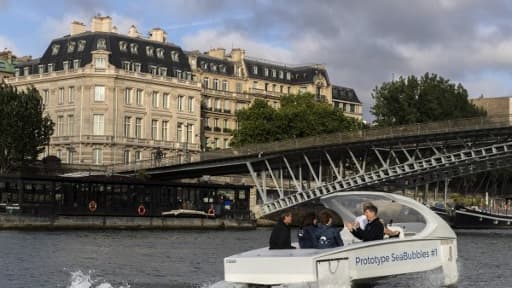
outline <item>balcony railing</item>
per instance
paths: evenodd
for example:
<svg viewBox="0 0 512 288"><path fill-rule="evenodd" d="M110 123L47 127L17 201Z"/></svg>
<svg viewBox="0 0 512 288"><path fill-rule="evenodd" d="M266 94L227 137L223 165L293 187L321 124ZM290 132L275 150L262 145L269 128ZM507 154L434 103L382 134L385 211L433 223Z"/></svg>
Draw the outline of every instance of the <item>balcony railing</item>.
<svg viewBox="0 0 512 288"><path fill-rule="evenodd" d="M269 96L274 96L278 97L287 93L282 92L274 91L272 91L256 88L249 88L249 93L262 95Z"/></svg>

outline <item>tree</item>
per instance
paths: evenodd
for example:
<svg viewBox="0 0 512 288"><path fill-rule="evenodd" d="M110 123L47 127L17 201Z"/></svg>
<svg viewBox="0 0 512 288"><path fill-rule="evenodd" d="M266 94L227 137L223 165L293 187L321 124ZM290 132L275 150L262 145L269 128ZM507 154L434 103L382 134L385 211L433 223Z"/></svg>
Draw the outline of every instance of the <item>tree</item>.
<svg viewBox="0 0 512 288"><path fill-rule="evenodd" d="M466 89L460 84L455 84L446 79L435 74L426 73L419 79L413 75L406 78L402 77L395 81L387 82L383 83L380 87L377 86L372 93L375 103L370 112L376 117L375 123L380 126L387 126L437 121L468 117L484 116L486 112L468 101L468 94Z"/></svg>
<svg viewBox="0 0 512 288"><path fill-rule="evenodd" d="M268 105L266 101L257 98L250 107L237 112L237 120L239 124L239 129L234 131L234 136L231 142L233 146L239 146L254 143L262 143L317 135L352 130L362 126L361 122L352 118L346 117L341 110L336 108L329 104L315 101L314 95L308 93L304 93L297 95L285 95L281 97L281 108L275 109Z"/></svg>
<svg viewBox="0 0 512 288"><path fill-rule="evenodd" d="M53 131L54 124L48 115L43 116L44 104L43 106L42 99L37 90L33 87L21 92L11 86L2 83L0 86L0 130L2 134L0 138L0 173L5 173L17 166L23 166L28 162L37 159L38 155L44 151L44 147L48 144Z"/></svg>

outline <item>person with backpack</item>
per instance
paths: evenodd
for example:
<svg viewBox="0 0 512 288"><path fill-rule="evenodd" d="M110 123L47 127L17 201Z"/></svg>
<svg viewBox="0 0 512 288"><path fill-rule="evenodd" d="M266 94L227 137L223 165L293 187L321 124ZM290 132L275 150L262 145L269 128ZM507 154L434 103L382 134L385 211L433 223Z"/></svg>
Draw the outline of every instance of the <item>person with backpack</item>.
<svg viewBox="0 0 512 288"><path fill-rule="evenodd" d="M305 215L302 225L299 229L297 235L299 243L299 247L302 249L313 248L317 248L318 244L315 235L317 228L317 222L316 213L312 212Z"/></svg>
<svg viewBox="0 0 512 288"><path fill-rule="evenodd" d="M321 249L339 247L344 245L340 235L340 231L336 228L332 226L333 218L332 214L328 211L325 210L320 212L319 217L320 222L316 231L316 239L318 244L317 247Z"/></svg>

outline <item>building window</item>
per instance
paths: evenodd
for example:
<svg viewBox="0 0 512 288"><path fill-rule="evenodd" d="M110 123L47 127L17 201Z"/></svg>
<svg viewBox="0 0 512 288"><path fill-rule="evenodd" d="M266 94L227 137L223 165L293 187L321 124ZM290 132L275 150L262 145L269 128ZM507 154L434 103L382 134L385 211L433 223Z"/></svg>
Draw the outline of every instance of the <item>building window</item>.
<svg viewBox="0 0 512 288"><path fill-rule="evenodd" d="M119 48L121 52L127 52L127 42L123 41L120 41L119 44Z"/></svg>
<svg viewBox="0 0 512 288"><path fill-rule="evenodd" d="M141 151L135 151L135 161L139 161L142 160L142 155Z"/></svg>
<svg viewBox="0 0 512 288"><path fill-rule="evenodd" d="M158 137L157 132L158 120L154 120L153 118L151 125L152 123L151 128L151 139L156 140L157 140Z"/></svg>
<svg viewBox="0 0 512 288"><path fill-rule="evenodd" d="M139 63L134 63L134 71L140 73L141 71L141 64Z"/></svg>
<svg viewBox="0 0 512 288"><path fill-rule="evenodd" d="M103 163L103 150L100 148L94 148L93 151L93 164L94 164L98 165Z"/></svg>
<svg viewBox="0 0 512 288"><path fill-rule="evenodd" d="M225 112L229 113L231 109L230 110L231 106L231 101L229 100L224 100L224 112Z"/></svg>
<svg viewBox="0 0 512 288"><path fill-rule="evenodd" d="M58 116L57 119L57 123L56 136L63 136L64 130L64 117L62 116Z"/></svg>
<svg viewBox="0 0 512 288"><path fill-rule="evenodd" d="M124 61L123 60L122 65L123 70L128 71L126 72L130 71L130 67L131 65L129 61Z"/></svg>
<svg viewBox="0 0 512 288"><path fill-rule="evenodd" d="M58 54L59 53L60 45L58 44L53 44L51 47L52 50L51 55L54 56Z"/></svg>
<svg viewBox="0 0 512 288"><path fill-rule="evenodd" d="M95 60L95 68L98 69L104 69L106 68L106 64L105 57L96 57Z"/></svg>
<svg viewBox="0 0 512 288"><path fill-rule="evenodd" d="M157 108L158 106L158 92L154 91L152 93L152 106L153 108Z"/></svg>
<svg viewBox="0 0 512 288"><path fill-rule="evenodd" d="M130 163L130 152L129 150L125 150L123 153L123 163L126 164Z"/></svg>
<svg viewBox="0 0 512 288"><path fill-rule="evenodd" d="M228 91L229 89L228 82L227 80L223 80L222 83L222 90L224 91Z"/></svg>
<svg viewBox="0 0 512 288"><path fill-rule="evenodd" d="M167 74L167 68L163 67L159 67L158 69L160 77L161 76L166 76Z"/></svg>
<svg viewBox="0 0 512 288"><path fill-rule="evenodd" d="M194 97L189 96L188 99L188 112L192 112L195 110L193 109L194 103Z"/></svg>
<svg viewBox="0 0 512 288"><path fill-rule="evenodd" d="M156 51L157 58L162 59L164 58L164 49L162 48L157 48Z"/></svg>
<svg viewBox="0 0 512 288"><path fill-rule="evenodd" d="M176 133L177 137L177 142L181 143L182 141L183 143L183 123L179 122L177 124L177 135Z"/></svg>
<svg viewBox="0 0 512 288"><path fill-rule="evenodd" d="M178 111L184 111L184 102L183 104L185 97L183 96L178 96L178 107L177 105Z"/></svg>
<svg viewBox="0 0 512 288"><path fill-rule="evenodd" d="M72 150L68 150L67 161L68 164L72 164L73 162L73 154L74 154Z"/></svg>
<svg viewBox="0 0 512 288"><path fill-rule="evenodd" d="M290 72L286 72L286 78L287 80L291 80L291 73Z"/></svg>
<svg viewBox="0 0 512 288"><path fill-rule="evenodd" d="M220 112L221 110L221 103L220 99L215 99L214 103L214 107L216 112Z"/></svg>
<svg viewBox="0 0 512 288"><path fill-rule="evenodd" d="M238 82L236 84L236 92L238 93L242 93L242 83Z"/></svg>
<svg viewBox="0 0 512 288"><path fill-rule="evenodd" d="M138 105L142 105L143 103L143 90L141 89L137 89L136 94L136 104Z"/></svg>
<svg viewBox="0 0 512 288"><path fill-rule="evenodd" d="M74 115L68 115L67 120L67 127L68 129L67 134L69 136L73 136L74 134Z"/></svg>
<svg viewBox="0 0 512 288"><path fill-rule="evenodd" d="M29 74L29 67L24 67L24 76L28 76Z"/></svg>
<svg viewBox="0 0 512 288"><path fill-rule="evenodd" d="M274 69L272 69L272 77L275 77L273 78L277 77L277 71Z"/></svg>
<svg viewBox="0 0 512 288"><path fill-rule="evenodd" d="M130 137L131 125L131 117L126 116L124 119L124 137L128 138Z"/></svg>
<svg viewBox="0 0 512 288"><path fill-rule="evenodd" d="M229 148L229 140L230 139L226 138L224 140L224 147L225 149Z"/></svg>
<svg viewBox="0 0 512 288"><path fill-rule="evenodd" d="M355 104L350 104L350 112L353 113L355 112Z"/></svg>
<svg viewBox="0 0 512 288"><path fill-rule="evenodd" d="M227 119L223 119L223 127L224 129L229 128L229 120Z"/></svg>
<svg viewBox="0 0 512 288"><path fill-rule="evenodd" d="M162 99L163 108L167 108L165 109L169 108L169 95L168 93L164 93Z"/></svg>
<svg viewBox="0 0 512 288"><path fill-rule="evenodd" d="M104 115L102 114L94 114L93 117L93 135L104 135Z"/></svg>
<svg viewBox="0 0 512 288"><path fill-rule="evenodd" d="M150 72L152 75L156 75L157 73L157 67L155 66L150 66L149 69L150 67Z"/></svg>
<svg viewBox="0 0 512 288"><path fill-rule="evenodd" d="M70 88L69 86L68 93L68 103L74 103L75 99L75 89L72 85Z"/></svg>
<svg viewBox="0 0 512 288"><path fill-rule="evenodd" d="M219 86L218 83L218 79L213 79L213 87L211 87L215 90L218 90Z"/></svg>
<svg viewBox="0 0 512 288"><path fill-rule="evenodd" d="M275 92L276 92L276 87L277 85L276 84L272 84L272 91Z"/></svg>
<svg viewBox="0 0 512 288"><path fill-rule="evenodd" d="M106 40L103 38L99 38L97 41L96 49L99 50L106 50Z"/></svg>
<svg viewBox="0 0 512 288"><path fill-rule="evenodd" d="M132 89L130 88L125 88L125 104L130 105L132 102Z"/></svg>
<svg viewBox="0 0 512 288"><path fill-rule="evenodd" d="M58 104L63 104L64 102L64 88L60 87L62 88L59 88L58 95Z"/></svg>
<svg viewBox="0 0 512 288"><path fill-rule="evenodd" d="M279 72L279 78L282 79L284 78L284 73L281 69Z"/></svg>
<svg viewBox="0 0 512 288"><path fill-rule="evenodd" d="M178 79L182 79L182 71L178 70L176 70L176 76Z"/></svg>
<svg viewBox="0 0 512 288"><path fill-rule="evenodd" d="M188 124L187 127L187 133L186 137L187 137L186 139L187 143L191 143L195 142L193 140L193 126L192 124Z"/></svg>
<svg viewBox="0 0 512 288"><path fill-rule="evenodd" d="M208 89L209 87L209 81L208 77L204 77L203 80L203 88L204 88Z"/></svg>
<svg viewBox="0 0 512 288"><path fill-rule="evenodd" d="M142 138L142 118L136 118L135 134L135 138L140 139Z"/></svg>
<svg viewBox="0 0 512 288"><path fill-rule="evenodd" d="M74 61L73 59L73 69L76 70L80 67L80 61L79 59L75 59Z"/></svg>
<svg viewBox="0 0 512 288"><path fill-rule="evenodd" d="M68 41L67 52L69 53L73 53L75 49L76 43L77 42L71 41L69 43Z"/></svg>
<svg viewBox="0 0 512 288"><path fill-rule="evenodd" d="M44 90L43 91L43 104L48 105L49 103L49 91L50 90L46 89Z"/></svg>
<svg viewBox="0 0 512 288"><path fill-rule="evenodd" d="M268 77L269 75L269 70L266 66L264 69L264 76Z"/></svg>
<svg viewBox="0 0 512 288"><path fill-rule="evenodd" d="M253 68L252 71L253 69L253 74L256 74L254 75L258 74L258 66L254 65L256 66L251 67Z"/></svg>
<svg viewBox="0 0 512 288"><path fill-rule="evenodd" d="M130 50L131 54L136 54L134 55L138 54L138 45L135 43L130 43Z"/></svg>
<svg viewBox="0 0 512 288"><path fill-rule="evenodd" d="M78 42L78 46L77 51L80 52L84 51L86 43L86 40L79 40Z"/></svg>
<svg viewBox="0 0 512 288"><path fill-rule="evenodd" d="M67 61L63 61L63 69L64 71L68 71L69 67L69 62Z"/></svg>
<svg viewBox="0 0 512 288"><path fill-rule="evenodd" d="M40 74L44 73L44 65L38 65L38 73Z"/></svg>
<svg viewBox="0 0 512 288"><path fill-rule="evenodd" d="M219 128L219 119L218 118L214 118L214 128Z"/></svg>
<svg viewBox="0 0 512 288"><path fill-rule="evenodd" d="M151 46L146 46L146 55L149 57L153 57L154 53L153 55L154 48Z"/></svg>
<svg viewBox="0 0 512 288"><path fill-rule="evenodd" d="M280 85L280 91L278 92L283 93L284 89L283 85Z"/></svg>
<svg viewBox="0 0 512 288"><path fill-rule="evenodd" d="M95 86L95 88L94 101L99 102L105 101L105 86Z"/></svg>
<svg viewBox="0 0 512 288"><path fill-rule="evenodd" d="M179 62L179 55L177 51L171 51L171 60L174 62Z"/></svg>
<svg viewBox="0 0 512 288"><path fill-rule="evenodd" d="M53 72L54 68L54 64L50 63L49 65L48 63L48 73L49 73Z"/></svg>
<svg viewBox="0 0 512 288"><path fill-rule="evenodd" d="M167 141L168 141L168 129L169 121L162 121L161 134L161 136L162 140Z"/></svg>

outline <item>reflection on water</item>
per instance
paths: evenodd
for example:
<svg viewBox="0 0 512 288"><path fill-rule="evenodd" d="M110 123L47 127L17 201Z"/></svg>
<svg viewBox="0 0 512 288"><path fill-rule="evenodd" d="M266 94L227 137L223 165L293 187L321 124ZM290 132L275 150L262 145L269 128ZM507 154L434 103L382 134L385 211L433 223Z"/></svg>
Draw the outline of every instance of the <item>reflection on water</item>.
<svg viewBox="0 0 512 288"><path fill-rule="evenodd" d="M221 280L223 276L222 258L233 254L267 245L270 229L260 229L252 231L86 231L34 232L0 231L0 288L35 287L110 288L129 288L147 287L151 288L206 287ZM463 230L458 232L460 281L458 287L512 287L512 276L508 271L512 257L512 250L509 243L512 239L512 231L477 231ZM439 273L430 272L413 276L405 275L383 280L376 282L374 287L439 287L441 281Z"/></svg>

